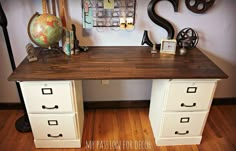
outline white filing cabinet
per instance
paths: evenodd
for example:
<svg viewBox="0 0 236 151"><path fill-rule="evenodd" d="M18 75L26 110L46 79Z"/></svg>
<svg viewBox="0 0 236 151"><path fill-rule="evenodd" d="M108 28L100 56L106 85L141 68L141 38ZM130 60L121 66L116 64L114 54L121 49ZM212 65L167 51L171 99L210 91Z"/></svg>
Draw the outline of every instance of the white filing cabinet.
<svg viewBox="0 0 236 151"><path fill-rule="evenodd" d="M176 145L196 144L200 144L204 127L206 122L217 82L217 79L201 79L179 80L181 79L171 80L161 79L159 80L153 80L152 87L151 101L150 104L149 117L155 140L157 146Z"/></svg>
<svg viewBox="0 0 236 151"><path fill-rule="evenodd" d="M81 148L82 135L84 119L83 100L82 91L82 85L81 81L34 81L30 82L20 82L24 99L32 130L35 144L36 148Z"/></svg>

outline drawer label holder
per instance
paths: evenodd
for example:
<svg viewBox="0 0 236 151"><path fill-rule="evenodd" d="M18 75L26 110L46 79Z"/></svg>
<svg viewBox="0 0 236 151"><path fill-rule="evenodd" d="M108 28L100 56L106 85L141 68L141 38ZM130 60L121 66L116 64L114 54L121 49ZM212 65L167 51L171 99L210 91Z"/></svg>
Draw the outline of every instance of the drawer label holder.
<svg viewBox="0 0 236 151"><path fill-rule="evenodd" d="M183 117L180 119L180 123L189 123L190 119L189 117Z"/></svg>
<svg viewBox="0 0 236 151"><path fill-rule="evenodd" d="M196 93L197 91L197 87L188 87L187 89L187 93Z"/></svg>
<svg viewBox="0 0 236 151"><path fill-rule="evenodd" d="M53 93L52 88L41 88L42 94L45 95L52 95Z"/></svg>
<svg viewBox="0 0 236 151"><path fill-rule="evenodd" d="M51 126L57 126L58 125L58 121L56 120L48 120L48 125Z"/></svg>

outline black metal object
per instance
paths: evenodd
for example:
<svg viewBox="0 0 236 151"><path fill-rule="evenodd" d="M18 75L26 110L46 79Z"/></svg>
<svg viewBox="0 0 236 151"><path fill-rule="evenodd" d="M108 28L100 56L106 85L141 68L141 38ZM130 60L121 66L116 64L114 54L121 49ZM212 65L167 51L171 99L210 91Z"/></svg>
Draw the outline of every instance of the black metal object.
<svg viewBox="0 0 236 151"><path fill-rule="evenodd" d="M60 134L56 136L50 135L52 134L48 134L47 136L52 138L56 138L63 137L63 136L64 135Z"/></svg>
<svg viewBox="0 0 236 151"><path fill-rule="evenodd" d="M188 129L186 132L181 133L177 131L175 131L175 134L178 135L185 135L189 133Z"/></svg>
<svg viewBox="0 0 236 151"><path fill-rule="evenodd" d="M141 44L143 45L146 44L151 47L153 47L153 44L150 40L148 36L148 31L146 30L144 30L144 32ZM160 46L159 47L160 49Z"/></svg>
<svg viewBox="0 0 236 151"><path fill-rule="evenodd" d="M196 105L196 103L194 103L191 105L187 105L183 103L181 103L181 107L195 107Z"/></svg>
<svg viewBox="0 0 236 151"><path fill-rule="evenodd" d="M185 28L181 30L178 34L176 38L177 42L177 45L181 47L188 48L186 49L191 49L195 47L197 44L199 40L199 38L197 32L192 29L193 28Z"/></svg>
<svg viewBox="0 0 236 151"><path fill-rule="evenodd" d="M72 25L72 30L74 33L74 44L75 54L78 54L79 50L80 51L86 52L88 49L89 48L85 46L83 47L79 45L79 41L76 36L76 27L73 23Z"/></svg>
<svg viewBox="0 0 236 151"><path fill-rule="evenodd" d="M188 9L195 13L201 14L206 12L211 6L212 8L213 3L214 5L215 0L185 0L185 3Z"/></svg>
<svg viewBox="0 0 236 151"><path fill-rule="evenodd" d="M170 22L169 22L165 19L157 15L155 11L155 6L157 3L158 2L163 0L151 0L149 4L148 5L148 15L153 22L158 25L162 27L166 30L168 34L167 39L173 39L174 37L175 31L173 27ZM149 40L148 36L147 31L144 31L143 39L142 41L142 45L145 44L150 45L148 46L153 47L153 45L151 41ZM174 8L174 12L177 12L178 10L178 6L179 0L167 0L173 5ZM160 44L156 44L156 48L158 49L160 48Z"/></svg>
<svg viewBox="0 0 236 151"><path fill-rule="evenodd" d="M79 41L76 36L76 28L74 24L72 24L72 30L74 33L74 47L75 53L78 53L79 51Z"/></svg>
<svg viewBox="0 0 236 151"><path fill-rule="evenodd" d="M18 92L21 103L23 106L24 111L24 115L17 120L15 124L16 129L21 132L27 132L31 131L31 129L28 117L26 110L24 101L21 89L19 83L16 82L16 85ZM6 44L7 47L10 60L12 69L15 70L16 68L15 62L14 61L14 57L12 51L12 50L8 33L7 28L7 19L5 14L2 8L1 2L0 4L0 24L3 30L4 35Z"/></svg>
<svg viewBox="0 0 236 151"><path fill-rule="evenodd" d="M42 105L42 109L51 110L60 108L58 107L60 106L56 105L53 107L47 107L44 105Z"/></svg>

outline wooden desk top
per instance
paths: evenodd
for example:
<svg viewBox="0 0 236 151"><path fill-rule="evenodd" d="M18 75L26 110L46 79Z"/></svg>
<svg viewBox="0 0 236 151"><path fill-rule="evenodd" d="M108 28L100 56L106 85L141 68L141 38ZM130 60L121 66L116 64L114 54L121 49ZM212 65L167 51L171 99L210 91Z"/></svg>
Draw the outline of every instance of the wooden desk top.
<svg viewBox="0 0 236 151"><path fill-rule="evenodd" d="M38 56L39 60L36 62L28 63L27 59L24 59L14 72L10 75L9 80L12 81L27 81L50 80L73 80L96 79L186 79L217 78L221 79L229 77L197 48L190 50L187 54L182 56L178 55L160 54L161 53L153 54L150 53L151 47L133 46L118 47L89 47L89 52L83 52L78 55L68 57L62 55L58 57Z"/></svg>

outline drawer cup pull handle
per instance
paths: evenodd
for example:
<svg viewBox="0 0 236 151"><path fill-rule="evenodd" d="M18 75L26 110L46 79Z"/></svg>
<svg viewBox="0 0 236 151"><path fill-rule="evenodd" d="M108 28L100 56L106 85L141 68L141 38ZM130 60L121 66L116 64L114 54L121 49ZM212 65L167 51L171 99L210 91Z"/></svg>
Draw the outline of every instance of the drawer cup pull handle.
<svg viewBox="0 0 236 151"><path fill-rule="evenodd" d="M191 105L186 105L183 103L181 103L181 107L195 107L196 105L196 103L194 103Z"/></svg>
<svg viewBox="0 0 236 151"><path fill-rule="evenodd" d="M42 109L58 109L59 108L58 105L56 105L53 107L47 107L44 105L42 105Z"/></svg>
<svg viewBox="0 0 236 151"><path fill-rule="evenodd" d="M54 138L63 137L63 136L64 135L60 134L57 136L53 136L50 134L49 134L46 136Z"/></svg>
<svg viewBox="0 0 236 151"><path fill-rule="evenodd" d="M188 129L185 133L181 133L177 131L175 131L175 134L178 135L185 135L189 133Z"/></svg>

